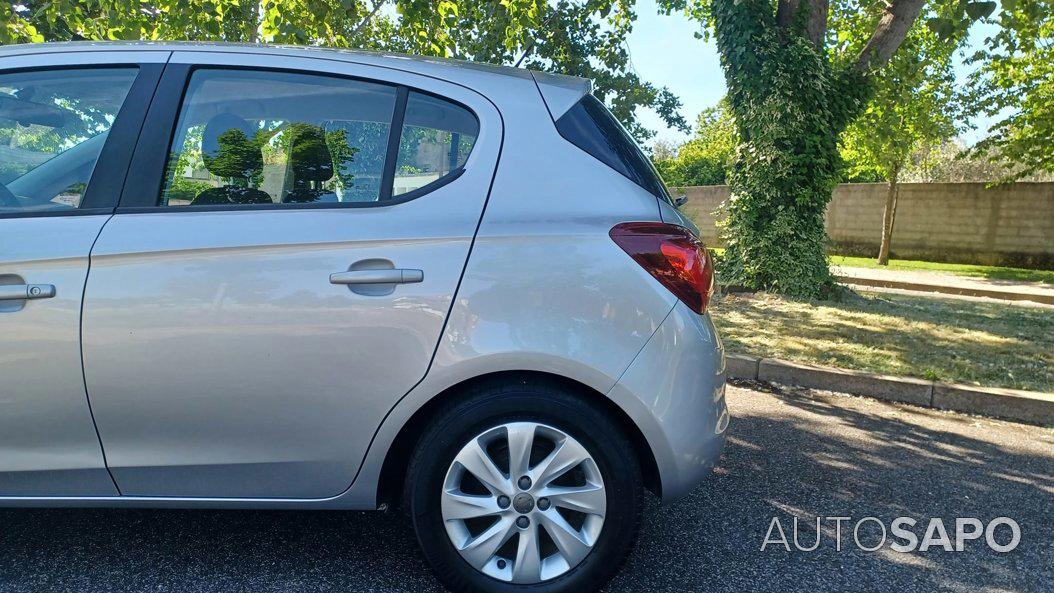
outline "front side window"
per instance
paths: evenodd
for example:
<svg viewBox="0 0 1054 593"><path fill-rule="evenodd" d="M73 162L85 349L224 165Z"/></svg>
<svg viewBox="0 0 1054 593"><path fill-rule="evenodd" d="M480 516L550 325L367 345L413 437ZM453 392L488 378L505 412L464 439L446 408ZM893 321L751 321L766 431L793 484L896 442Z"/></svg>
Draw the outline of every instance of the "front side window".
<svg viewBox="0 0 1054 593"><path fill-rule="evenodd" d="M467 109L438 98L415 92L409 92L399 147L394 179L393 195L397 197L433 184L458 172L465 163L479 133L479 123L475 116Z"/></svg>
<svg viewBox="0 0 1054 593"><path fill-rule="evenodd" d="M53 70L0 74L0 213L71 210L79 207L109 132L137 74L137 68Z"/></svg>
<svg viewBox="0 0 1054 593"><path fill-rule="evenodd" d="M164 206L253 205L372 202L380 199L389 134L396 102L397 88L380 84L323 76L278 72L230 70L201 70L194 73L187 88L168 161L160 203Z"/></svg>

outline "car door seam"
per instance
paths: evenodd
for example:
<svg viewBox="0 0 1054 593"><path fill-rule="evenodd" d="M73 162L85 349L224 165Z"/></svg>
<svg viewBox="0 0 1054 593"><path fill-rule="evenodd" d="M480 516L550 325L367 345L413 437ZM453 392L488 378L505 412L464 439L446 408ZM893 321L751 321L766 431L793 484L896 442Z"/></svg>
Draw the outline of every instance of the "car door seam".
<svg viewBox="0 0 1054 593"><path fill-rule="evenodd" d="M463 280L467 270L482 222L486 212L496 179L504 147L505 133L505 122L500 110L488 97L481 95L489 103L493 106L497 114L501 127L501 136L491 178L481 211L471 238L468 250L445 317L439 335L425 371L417 382L393 403L391 407L380 420L372 435L353 478L346 489L334 498L344 495L354 486L372 450L378 434L396 408L427 378L436 357L452 313Z"/></svg>
<svg viewBox="0 0 1054 593"><path fill-rule="evenodd" d="M80 303L80 312L78 320L78 337L82 380L89 413L98 441L105 468L119 496L123 494L111 470L106 456L106 452L92 406L86 375L86 369L84 355L84 315L87 287L91 272L92 253L97 242L107 225L117 214L111 214L101 226L89 250L87 261L87 267L82 288Z"/></svg>
<svg viewBox="0 0 1054 593"><path fill-rule="evenodd" d="M119 496L123 496L119 485L110 467L106 454L105 448L92 406L87 380L84 353L84 315L88 283L90 278L94 248L109 222L116 216L116 208L121 197L119 193L117 202L111 212L110 216L104 221L92 243L87 256L87 267L82 288L78 326L78 335L82 380L89 413L98 441L105 468ZM124 174L121 185L121 195L131 167L131 163L146 121L146 116L153 101L158 87L173 53L169 51L162 66L161 72L156 80L147 105L147 109L139 123L139 127L133 147L133 153L124 167Z"/></svg>

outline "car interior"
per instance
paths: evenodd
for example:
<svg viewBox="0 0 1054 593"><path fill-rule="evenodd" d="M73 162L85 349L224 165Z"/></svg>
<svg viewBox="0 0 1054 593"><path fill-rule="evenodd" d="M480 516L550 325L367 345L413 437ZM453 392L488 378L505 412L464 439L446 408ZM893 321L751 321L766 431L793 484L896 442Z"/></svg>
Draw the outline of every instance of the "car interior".
<svg viewBox="0 0 1054 593"><path fill-rule="evenodd" d="M159 206L186 206L372 202L381 199L381 185L397 94L395 86L341 78L261 71L203 70L193 73L176 127ZM0 84L0 194L0 210L30 211L78 208L113 122L135 74L135 69L94 70L73 74L77 86L60 85L54 75L19 84L18 75L6 76ZM463 166L479 132L479 123L470 112L445 100L410 91L401 132L393 192L395 196L422 188L454 173ZM40 138L47 138L51 144L42 148Z"/></svg>
<svg viewBox="0 0 1054 593"><path fill-rule="evenodd" d="M136 75L135 68L70 70L59 76L47 71L7 74L0 81L0 210L39 211L71 209L78 206L115 117Z"/></svg>

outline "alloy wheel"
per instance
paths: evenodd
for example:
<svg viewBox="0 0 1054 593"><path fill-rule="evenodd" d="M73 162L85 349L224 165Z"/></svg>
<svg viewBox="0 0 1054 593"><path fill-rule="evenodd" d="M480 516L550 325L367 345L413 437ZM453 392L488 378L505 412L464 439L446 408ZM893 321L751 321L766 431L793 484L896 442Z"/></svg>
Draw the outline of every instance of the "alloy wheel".
<svg viewBox="0 0 1054 593"><path fill-rule="evenodd" d="M467 442L455 457L447 471L441 494L441 512L448 538L463 559L477 570L495 579L518 584L532 584L555 578L577 566L589 553L597 542L604 524L607 502L603 479L595 461L586 448L568 434L552 426L533 422L512 422L488 429Z"/></svg>

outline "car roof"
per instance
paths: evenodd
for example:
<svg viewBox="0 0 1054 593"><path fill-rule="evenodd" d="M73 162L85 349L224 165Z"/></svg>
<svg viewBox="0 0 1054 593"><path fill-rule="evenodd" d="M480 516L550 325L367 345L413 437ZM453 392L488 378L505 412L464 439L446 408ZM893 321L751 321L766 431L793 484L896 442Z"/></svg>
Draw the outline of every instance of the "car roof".
<svg viewBox="0 0 1054 593"><path fill-rule="evenodd" d="M195 51L225 53L251 53L264 55L314 57L387 67L457 82L459 74L467 70L483 75L495 83L507 82L509 78L535 81L555 118L566 111L576 101L592 89L591 81L585 78L533 71L527 69L447 58L417 56L388 52L309 46L214 42L172 41L82 41L78 42L57 42L0 46L0 57L6 56L63 52L127 51Z"/></svg>

